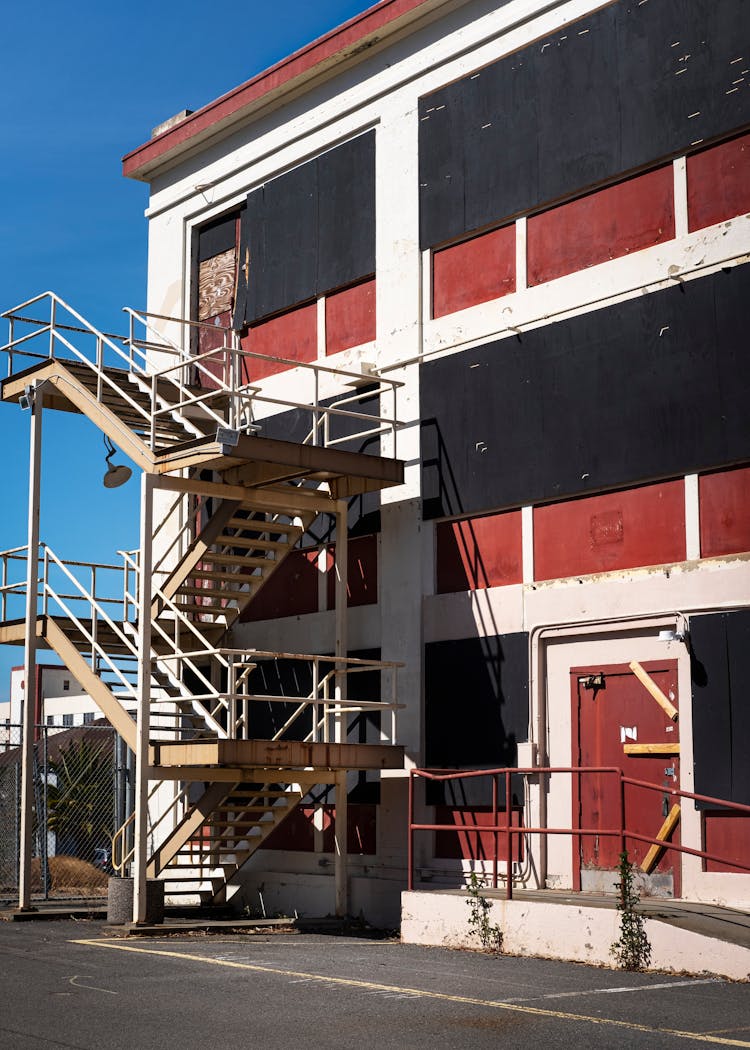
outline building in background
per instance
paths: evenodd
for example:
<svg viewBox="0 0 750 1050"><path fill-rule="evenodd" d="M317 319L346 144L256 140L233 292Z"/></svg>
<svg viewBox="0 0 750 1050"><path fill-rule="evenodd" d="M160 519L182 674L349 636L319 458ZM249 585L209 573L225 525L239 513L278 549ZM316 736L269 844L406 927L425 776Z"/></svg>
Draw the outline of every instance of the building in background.
<svg viewBox="0 0 750 1050"><path fill-rule="evenodd" d="M66 728L89 723L102 716L100 710L81 688L69 670L63 666L39 664L37 668L37 707L36 724ZM24 689L24 670L21 666L11 668L10 682L9 723L15 726L21 726Z"/></svg>

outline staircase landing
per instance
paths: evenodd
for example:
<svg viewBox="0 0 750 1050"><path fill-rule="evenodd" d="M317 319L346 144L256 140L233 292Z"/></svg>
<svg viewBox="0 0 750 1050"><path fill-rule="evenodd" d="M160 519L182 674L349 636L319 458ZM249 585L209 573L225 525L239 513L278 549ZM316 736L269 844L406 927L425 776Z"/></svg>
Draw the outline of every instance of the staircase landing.
<svg viewBox="0 0 750 1050"><path fill-rule="evenodd" d="M273 740L224 740L186 742L152 742L150 749L150 762L155 767L221 767L279 769L299 769L314 768L316 772L353 770L402 769L404 760L404 747L391 745L294 741L289 739Z"/></svg>

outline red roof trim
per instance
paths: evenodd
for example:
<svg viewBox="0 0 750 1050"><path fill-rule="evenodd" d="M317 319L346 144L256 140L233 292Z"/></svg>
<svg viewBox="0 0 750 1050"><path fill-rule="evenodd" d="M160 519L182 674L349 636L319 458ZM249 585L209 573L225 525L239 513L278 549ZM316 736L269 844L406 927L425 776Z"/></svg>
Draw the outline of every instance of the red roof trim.
<svg viewBox="0 0 750 1050"><path fill-rule="evenodd" d="M434 6L434 0L381 0L373 6L214 101L208 104L178 124L125 155L122 162L124 176L139 177L138 172L146 165L150 165L212 126L236 114L242 109L274 90L284 86L347 48L362 42L368 36L382 29L390 23L424 5Z"/></svg>

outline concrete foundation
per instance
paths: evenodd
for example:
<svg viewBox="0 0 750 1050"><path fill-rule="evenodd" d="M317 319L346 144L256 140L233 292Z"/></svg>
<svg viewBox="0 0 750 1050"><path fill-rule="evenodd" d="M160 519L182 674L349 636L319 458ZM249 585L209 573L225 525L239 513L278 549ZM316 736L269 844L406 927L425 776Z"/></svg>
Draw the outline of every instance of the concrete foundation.
<svg viewBox="0 0 750 1050"><path fill-rule="evenodd" d="M504 953L511 955L551 958L609 966L614 965L610 948L619 935L619 917L615 909L574 903L548 903L541 901L493 899L491 903L488 922L500 928ZM647 917L644 925L653 951L649 970L701 974L705 973L741 980L750 980L750 947L725 941ZM443 892L403 892L401 934L404 943L461 948L480 948L469 926L469 912L465 891Z"/></svg>

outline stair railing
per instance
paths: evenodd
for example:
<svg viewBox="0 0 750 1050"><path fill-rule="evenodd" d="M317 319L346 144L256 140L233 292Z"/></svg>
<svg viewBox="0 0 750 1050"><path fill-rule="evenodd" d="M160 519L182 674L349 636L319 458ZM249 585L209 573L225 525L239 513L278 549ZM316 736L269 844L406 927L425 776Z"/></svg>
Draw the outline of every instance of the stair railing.
<svg viewBox="0 0 750 1050"><path fill-rule="evenodd" d="M229 712L229 726L233 727L237 739L251 739L250 705L256 702L298 704L270 739L277 740L284 738L290 729L307 711L311 711L311 728L303 739L308 742L330 742L334 741L336 719L350 715L377 711L390 713L390 733L381 726L381 742L396 743L396 712L404 706L396 703L397 675L400 664L386 661L371 661L355 658L337 659L331 656L285 653L254 650L236 650L222 649L230 664L229 687L226 696ZM312 686L309 694L301 696L256 693L251 690L250 674L262 661L297 661L311 666ZM390 678L390 700L342 700L335 697L335 680L342 675L342 664L344 675L378 672Z"/></svg>
<svg viewBox="0 0 750 1050"><path fill-rule="evenodd" d="M180 408L195 404L204 404L222 394L228 398L230 409L228 416L217 420L219 426L239 430L252 428L254 386L242 382L237 351L239 343L236 334L228 326L218 326L205 322L177 318L148 311L138 311L126 306L123 311L128 315L130 328L129 343L137 347L141 342L135 338L135 323L141 324L146 333L161 341L157 344L149 342L149 346L178 356L178 362L157 373L163 376L178 369L182 374L181 385L186 388L192 385L190 373L198 374L200 379L206 380L208 385L203 394L190 396L180 404ZM197 331L207 329L213 333L222 332L224 341L223 346L201 353L192 353L159 330L149 319L159 320L181 326L182 331ZM208 366L208 361L216 360L218 355L223 355L221 377Z"/></svg>
<svg viewBox="0 0 750 1050"><path fill-rule="evenodd" d="M105 384L126 402L135 414L143 418L145 427L152 429L152 419L155 406L152 402L150 412L132 397L126 386L117 383L106 370L104 360L105 348L134 375L140 374L146 378L146 355L140 350L143 365L139 365L117 345L116 340L124 338L102 333L52 291L48 291L27 301L0 315L9 319L10 328L10 342L0 349L9 353L9 376L13 374L13 356L19 354L40 360L56 358L58 342L67 349L72 357L92 370L97 379L97 395L100 401ZM93 360L80 351L63 332L82 334L95 339L96 346ZM49 345L47 354L36 354L17 350L22 344L49 333ZM49 300L50 321L26 317L20 312L44 300ZM35 330L19 339L14 338L14 323L34 324ZM57 320L58 308L64 309L79 325L64 325ZM190 429L197 433L197 428L191 425Z"/></svg>

